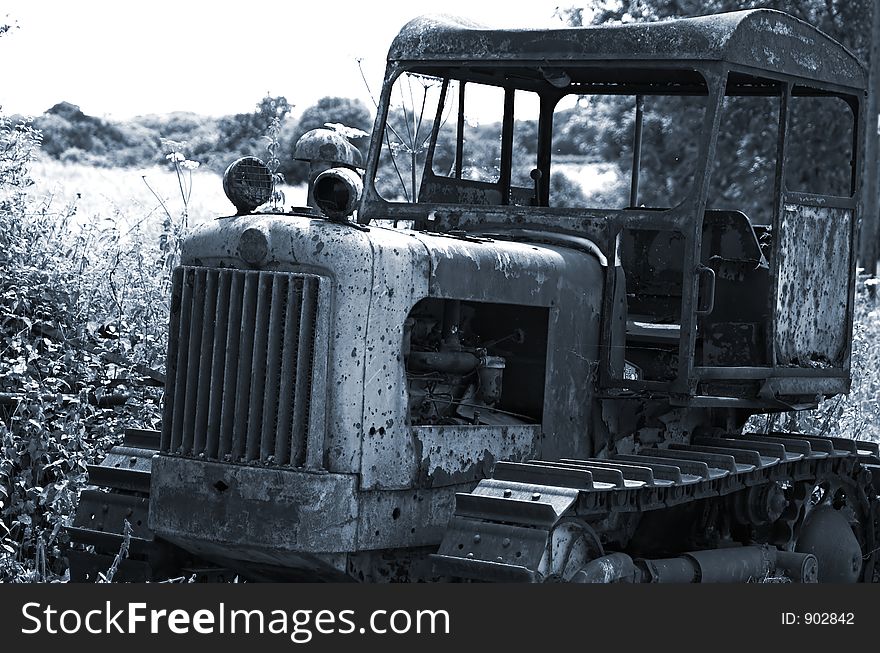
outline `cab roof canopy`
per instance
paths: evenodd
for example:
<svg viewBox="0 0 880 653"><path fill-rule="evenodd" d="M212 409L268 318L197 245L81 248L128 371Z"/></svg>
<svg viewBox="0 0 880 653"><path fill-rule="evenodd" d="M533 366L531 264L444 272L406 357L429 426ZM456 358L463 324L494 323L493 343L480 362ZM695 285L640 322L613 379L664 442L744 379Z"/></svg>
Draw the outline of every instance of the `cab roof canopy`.
<svg viewBox="0 0 880 653"><path fill-rule="evenodd" d="M655 67L663 61L717 61L842 86L861 89L866 88L866 70L857 58L843 46L812 26L785 13L773 10L758 9L657 22L555 29L493 29L450 16L425 16L414 19L404 26L391 45L388 56L389 61L485 65L490 62L544 65L583 62L645 61Z"/></svg>

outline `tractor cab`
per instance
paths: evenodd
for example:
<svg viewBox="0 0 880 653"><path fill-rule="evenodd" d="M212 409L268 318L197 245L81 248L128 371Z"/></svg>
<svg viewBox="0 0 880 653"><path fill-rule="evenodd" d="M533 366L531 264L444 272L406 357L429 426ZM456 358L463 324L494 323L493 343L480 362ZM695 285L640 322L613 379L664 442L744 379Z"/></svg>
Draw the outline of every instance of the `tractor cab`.
<svg viewBox="0 0 880 653"><path fill-rule="evenodd" d="M517 240L548 239L597 248L605 264L599 383L612 396L662 395L681 406L779 410L815 405L821 397L848 391L861 111L866 85L865 69L849 51L805 23L776 11L756 10L659 23L551 30L491 30L448 18L420 18L407 25L393 43L369 159L359 220L409 221L417 230Z"/></svg>

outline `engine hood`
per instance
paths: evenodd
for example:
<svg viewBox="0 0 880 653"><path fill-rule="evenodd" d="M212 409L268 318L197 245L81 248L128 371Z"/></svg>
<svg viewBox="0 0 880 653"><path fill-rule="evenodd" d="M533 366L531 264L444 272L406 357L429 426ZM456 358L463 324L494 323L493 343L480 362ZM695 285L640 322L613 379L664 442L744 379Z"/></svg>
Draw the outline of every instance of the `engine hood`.
<svg viewBox="0 0 880 653"><path fill-rule="evenodd" d="M183 265L313 273L328 278L332 287L327 396L327 431L324 461L328 472L361 474L361 488L412 488L418 475L417 449L406 421L408 397L402 349L404 323L414 305L423 298L432 297L551 308L552 321L566 334L571 354L595 361L596 338L576 335L585 318L598 323L602 281L601 264L596 257L566 246L474 237L454 237L373 226L366 229L303 215L255 214L217 220L199 228L187 238L182 249Z"/></svg>

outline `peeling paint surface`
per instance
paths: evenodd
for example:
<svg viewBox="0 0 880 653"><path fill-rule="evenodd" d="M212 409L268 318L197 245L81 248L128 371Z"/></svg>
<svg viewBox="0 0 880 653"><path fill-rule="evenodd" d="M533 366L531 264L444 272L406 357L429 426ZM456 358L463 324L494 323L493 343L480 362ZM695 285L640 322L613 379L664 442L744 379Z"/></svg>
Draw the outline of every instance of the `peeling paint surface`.
<svg viewBox="0 0 880 653"><path fill-rule="evenodd" d="M531 458L540 457L541 427L537 425L511 425L499 428L486 426L430 426L413 428L413 436L421 453L419 476L420 485L424 487L439 487L467 482L475 482L489 476L496 460L522 461Z"/></svg>
<svg viewBox="0 0 880 653"><path fill-rule="evenodd" d="M776 300L776 363L783 366L822 367L842 365L848 342L846 329L852 219L851 209L786 204L780 224L778 255L778 288Z"/></svg>
<svg viewBox="0 0 880 653"><path fill-rule="evenodd" d="M397 230L372 228L370 234L374 257L374 269L371 285L364 290L370 302L369 314L365 326L368 335L362 355L364 362L363 386L360 391L363 397L363 412L359 429L350 424L348 429L357 431L361 441L361 487L403 488L412 486L417 464L407 421L408 401L406 375L402 353L403 327L412 306L428 294L429 263L425 248L419 240L406 233Z"/></svg>
<svg viewBox="0 0 880 653"><path fill-rule="evenodd" d="M472 484L462 484L428 490L373 491L359 493L359 512L357 538L357 546L359 550L436 545L442 538L454 509L455 493L471 490Z"/></svg>
<svg viewBox="0 0 880 653"><path fill-rule="evenodd" d="M539 306L550 306L557 295L560 277L567 264L565 253L550 247L504 241L476 242L457 238L436 236L419 233L414 236L426 244L431 261L430 296L499 303L508 303Z"/></svg>

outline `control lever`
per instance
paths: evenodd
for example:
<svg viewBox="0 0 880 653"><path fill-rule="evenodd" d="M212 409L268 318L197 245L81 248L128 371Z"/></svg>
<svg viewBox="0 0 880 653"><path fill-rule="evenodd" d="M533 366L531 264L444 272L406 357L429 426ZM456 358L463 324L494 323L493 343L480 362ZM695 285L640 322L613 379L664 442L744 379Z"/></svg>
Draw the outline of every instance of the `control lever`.
<svg viewBox="0 0 880 653"><path fill-rule="evenodd" d="M542 173L540 169L536 168L530 171L530 177L534 182L534 196L532 202L532 206L539 206L540 204L539 184L542 177Z"/></svg>

